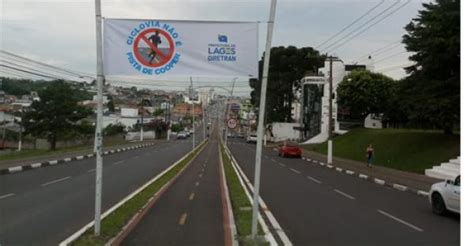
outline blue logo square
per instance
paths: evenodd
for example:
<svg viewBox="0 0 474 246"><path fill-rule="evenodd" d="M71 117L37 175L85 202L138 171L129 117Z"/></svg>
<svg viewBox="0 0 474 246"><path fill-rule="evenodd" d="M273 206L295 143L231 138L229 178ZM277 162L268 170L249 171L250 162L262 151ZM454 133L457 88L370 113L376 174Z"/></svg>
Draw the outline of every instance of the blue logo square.
<svg viewBox="0 0 474 246"><path fill-rule="evenodd" d="M218 41L223 43L227 43L228 41L228 39L226 35L220 35L219 33L218 37Z"/></svg>

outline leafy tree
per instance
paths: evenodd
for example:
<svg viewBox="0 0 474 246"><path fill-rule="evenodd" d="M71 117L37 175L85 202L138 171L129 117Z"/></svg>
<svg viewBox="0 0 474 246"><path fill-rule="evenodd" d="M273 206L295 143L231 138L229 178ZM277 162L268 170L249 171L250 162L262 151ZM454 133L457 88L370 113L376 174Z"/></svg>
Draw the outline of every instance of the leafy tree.
<svg viewBox="0 0 474 246"><path fill-rule="evenodd" d="M391 99L393 95L394 86L395 82L391 78L379 73L375 73L365 70L356 70L345 76L338 86L337 91L337 101L339 106L348 110L356 118L363 119L370 114L379 114L387 112L390 108Z"/></svg>
<svg viewBox="0 0 474 246"><path fill-rule="evenodd" d="M268 123L273 122L290 122L294 121L291 117L292 104L295 98L295 93L301 86L300 81L308 72L315 73L318 67L322 67L324 64L325 57L319 54L319 52L310 47L298 48L292 46L287 47L275 47L271 48L269 75L267 88L266 111L266 120ZM260 94L263 64L263 56L259 63L259 79L250 79L249 86L254 89L251 93L251 102L254 106L259 107Z"/></svg>
<svg viewBox="0 0 474 246"><path fill-rule="evenodd" d="M107 104L108 110L111 112L115 112L115 106L114 101L112 95L111 97L110 95L109 100Z"/></svg>
<svg viewBox="0 0 474 246"><path fill-rule="evenodd" d="M406 90L407 110L409 120L414 124L425 126L430 126L442 129L447 133L451 133L454 127L459 126L460 114L460 0L436 0L432 2L423 4L424 9L419 11L418 17L413 19L405 28L408 33L402 37L407 50L416 53L408 58L416 63L406 68L409 76L404 82Z"/></svg>
<svg viewBox="0 0 474 246"><path fill-rule="evenodd" d="M126 126L121 123L116 123L118 124L110 124L105 127L103 131L104 135L107 136L113 136L118 134L122 134L126 132L125 131Z"/></svg>
<svg viewBox="0 0 474 246"><path fill-rule="evenodd" d="M155 110L153 113L153 116L156 117L163 115L164 111L164 110L160 108L158 108L156 109Z"/></svg>
<svg viewBox="0 0 474 246"><path fill-rule="evenodd" d="M92 113L91 110L78 104L80 100L77 95L76 91L68 84L60 79L49 83L47 87L38 92L41 101L34 101L29 109L24 116L24 124L26 132L38 137L46 137L50 144L50 149L55 151L57 140L74 133L83 132L85 124L80 121Z"/></svg>

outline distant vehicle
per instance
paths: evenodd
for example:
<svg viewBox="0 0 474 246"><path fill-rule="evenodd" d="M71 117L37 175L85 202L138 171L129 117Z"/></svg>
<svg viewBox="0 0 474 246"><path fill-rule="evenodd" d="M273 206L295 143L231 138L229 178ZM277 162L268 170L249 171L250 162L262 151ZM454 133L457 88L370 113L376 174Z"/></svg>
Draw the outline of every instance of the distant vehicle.
<svg viewBox="0 0 474 246"><path fill-rule="evenodd" d="M177 134L177 139L186 139L187 137L187 136L186 132L182 131Z"/></svg>
<svg viewBox="0 0 474 246"><path fill-rule="evenodd" d="M454 180L447 180L443 182L436 183L431 186L429 199L433 212L440 215L446 213L447 210L452 211L450 212L460 213L460 190L461 179L459 174Z"/></svg>
<svg viewBox="0 0 474 246"><path fill-rule="evenodd" d="M194 134L194 130L192 129L190 130L189 131L190 134Z"/></svg>
<svg viewBox="0 0 474 246"><path fill-rule="evenodd" d="M249 134L247 137L246 142L249 143L256 143L257 141L257 135L255 134Z"/></svg>
<svg viewBox="0 0 474 246"><path fill-rule="evenodd" d="M190 137L191 135L190 131L185 130L184 132L186 135L186 137Z"/></svg>
<svg viewBox="0 0 474 246"><path fill-rule="evenodd" d="M294 157L301 158L302 152L301 148L298 145L298 143L292 142L284 142L278 149L278 155L284 157Z"/></svg>
<svg viewBox="0 0 474 246"><path fill-rule="evenodd" d="M244 134L241 132L239 133L238 133L237 137L242 138L244 138Z"/></svg>

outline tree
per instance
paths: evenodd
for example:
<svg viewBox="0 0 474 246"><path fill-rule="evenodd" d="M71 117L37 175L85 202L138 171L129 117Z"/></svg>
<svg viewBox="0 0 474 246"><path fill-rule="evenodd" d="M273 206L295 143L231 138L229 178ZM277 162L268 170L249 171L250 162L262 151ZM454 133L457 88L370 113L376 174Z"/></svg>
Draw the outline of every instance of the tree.
<svg viewBox="0 0 474 246"><path fill-rule="evenodd" d="M159 108L155 109L155 111L153 112L153 116L156 117L161 116L164 112L164 110L160 108Z"/></svg>
<svg viewBox="0 0 474 246"><path fill-rule="evenodd" d="M351 115L359 119L363 119L370 114L379 114L387 112L389 110L395 82L391 78L379 73L375 73L365 70L355 70L345 76L338 86L337 91L337 98L338 106L347 109Z"/></svg>
<svg viewBox="0 0 474 246"><path fill-rule="evenodd" d="M109 100L107 104L108 110L111 112L115 112L115 106L114 101L112 95L111 97L110 95Z"/></svg>
<svg viewBox="0 0 474 246"><path fill-rule="evenodd" d="M432 2L423 4L424 9L419 11L418 17L413 19L405 28L407 32L403 37L403 41L408 51L416 53L408 58L415 63L405 69L410 75L404 82L407 102L406 106L409 120L415 124L443 129L447 133L451 133L454 127L459 126L460 114L460 0L436 0Z"/></svg>
<svg viewBox="0 0 474 246"><path fill-rule="evenodd" d="M57 140L62 137L83 131L89 129L81 120L91 114L91 110L78 104L80 100L77 95L76 90L72 88L69 84L61 80L50 82L47 87L38 92L41 101L34 101L29 109L24 116L24 124L26 132L38 137L46 137L50 145L50 150L55 150Z"/></svg>
<svg viewBox="0 0 474 246"><path fill-rule="evenodd" d="M267 90L266 109L266 119L267 123L276 122L292 122L293 120L291 116L292 104L295 99L295 92L301 88L300 80L309 72L315 73L318 67L322 67L324 64L325 57L320 55L319 52L310 47L298 48L292 46L287 47L274 47L271 49L269 74ZM259 63L259 78L250 80L249 85L253 90L251 93L251 102L255 107L259 107L260 94L263 65L263 56Z"/></svg>

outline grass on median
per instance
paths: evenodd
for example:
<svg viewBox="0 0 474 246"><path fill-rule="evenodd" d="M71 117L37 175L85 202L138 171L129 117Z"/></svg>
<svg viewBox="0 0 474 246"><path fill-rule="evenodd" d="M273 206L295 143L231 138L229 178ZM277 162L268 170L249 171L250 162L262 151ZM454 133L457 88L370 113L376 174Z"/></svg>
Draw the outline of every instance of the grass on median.
<svg viewBox="0 0 474 246"><path fill-rule="evenodd" d="M101 234L98 238L94 236L93 228L90 229L79 238L71 244L74 245L105 245L111 238L115 237L134 215L147 203L149 199L174 177L178 174L199 151L201 149L205 146L205 144L195 151L161 177L120 207L118 209L102 220L101 229Z"/></svg>
<svg viewBox="0 0 474 246"><path fill-rule="evenodd" d="M1 155L0 156L0 161L7 161L23 159L27 159L37 157L46 157L58 155L88 150L93 151L93 144L88 144L79 146L59 148L55 150L33 149L27 149L20 151L14 151ZM114 138L112 139L104 139L104 147L106 147L129 144L131 142L121 139Z"/></svg>
<svg viewBox="0 0 474 246"><path fill-rule="evenodd" d="M256 243L248 240L248 238L251 234L252 212L252 206L248 198L245 193L244 189L241 184L236 173L233 168L229 156L225 152L224 148L222 144L220 144L220 148L223 162L224 170L229 191L230 199L232 204L232 208L237 229L237 233L239 237L239 243L242 245L270 245L267 243ZM259 224L259 234L263 235L263 232Z"/></svg>
<svg viewBox="0 0 474 246"><path fill-rule="evenodd" d="M460 153L460 134L446 135L439 131L416 130L404 129L355 129L334 139L333 146L334 156L357 161L366 162L366 155L365 151L368 144L372 143L375 150L374 159L374 164L400 170L418 173L424 173L424 170L457 157ZM327 143L322 144L304 145L303 148L324 154L327 154Z"/></svg>

